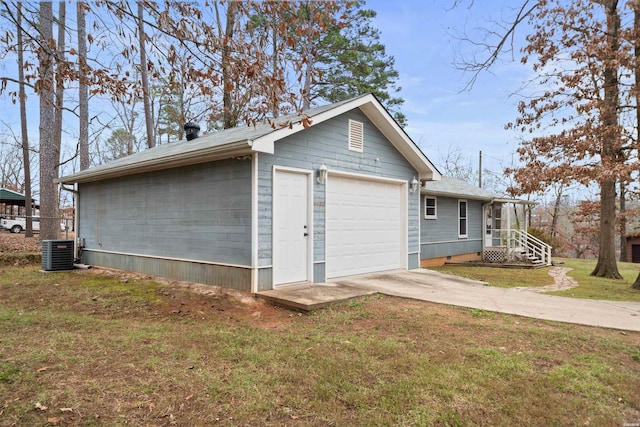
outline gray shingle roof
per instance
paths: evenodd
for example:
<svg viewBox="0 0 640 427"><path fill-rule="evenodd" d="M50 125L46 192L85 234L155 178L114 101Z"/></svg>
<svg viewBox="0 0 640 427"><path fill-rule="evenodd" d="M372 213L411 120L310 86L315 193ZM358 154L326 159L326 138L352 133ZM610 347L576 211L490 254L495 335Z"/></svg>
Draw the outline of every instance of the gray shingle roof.
<svg viewBox="0 0 640 427"><path fill-rule="evenodd" d="M422 194L451 197L490 201L500 197L490 192L458 179L445 176L442 176L441 181L427 181L421 191Z"/></svg>
<svg viewBox="0 0 640 427"><path fill-rule="evenodd" d="M304 129L303 117L310 117L312 126L355 108L360 108L378 128L418 171L420 179L438 179L440 175L438 171L372 94L367 94L355 98L310 109L299 115L286 116L275 119L275 126L269 123L259 123L254 126L242 126L204 135L191 141L184 140L151 148L114 161L55 180L67 184L95 181L151 171L184 166L234 157L249 155L255 152L274 153L274 143L279 140Z"/></svg>

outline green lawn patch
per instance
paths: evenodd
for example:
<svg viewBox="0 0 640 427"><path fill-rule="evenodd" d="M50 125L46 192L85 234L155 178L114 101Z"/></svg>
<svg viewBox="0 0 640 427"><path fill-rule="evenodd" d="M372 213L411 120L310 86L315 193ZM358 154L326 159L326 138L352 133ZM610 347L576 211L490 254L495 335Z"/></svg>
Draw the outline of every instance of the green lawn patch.
<svg viewBox="0 0 640 427"><path fill-rule="evenodd" d="M315 426L372 425L438 426L471 425L582 425L619 426L640 421L640 334L556 323L397 298L364 298L303 315L254 301L240 300L223 293L201 295L141 278L126 278L86 271L55 274L41 274L34 268L4 268L0 289L0 425L212 425L233 426L256 425Z"/></svg>
<svg viewBox="0 0 640 427"><path fill-rule="evenodd" d="M550 295L590 299L640 302L640 291L630 288L640 271L640 264L618 262L618 268L623 277L622 280L607 279L590 276L591 271L595 268L596 260L588 260L564 258L553 258L559 267L572 268L566 275L578 281L579 286L565 291L549 292ZM451 265L450 266L434 267L429 269L485 282L492 286L507 288L520 287L528 287L532 288L545 286L553 284L554 280L549 274L549 268L529 269L501 268L479 266Z"/></svg>
<svg viewBox="0 0 640 427"><path fill-rule="evenodd" d="M566 258L560 258L555 260L565 263L561 266L572 268L568 275L573 278L579 283L578 287L566 291L551 293L554 295L591 299L609 300L618 301L631 301L640 302L640 291L632 289L631 286L640 271L640 264L621 262L617 263L619 271L624 278L619 280L602 278L590 276L596 265L596 260L589 260Z"/></svg>
<svg viewBox="0 0 640 427"><path fill-rule="evenodd" d="M437 271L484 282L491 286L507 288L522 287L538 287L550 285L554 283L553 277L549 276L547 268L529 269L487 267L481 266L451 265L447 265L440 267L432 267L428 269Z"/></svg>

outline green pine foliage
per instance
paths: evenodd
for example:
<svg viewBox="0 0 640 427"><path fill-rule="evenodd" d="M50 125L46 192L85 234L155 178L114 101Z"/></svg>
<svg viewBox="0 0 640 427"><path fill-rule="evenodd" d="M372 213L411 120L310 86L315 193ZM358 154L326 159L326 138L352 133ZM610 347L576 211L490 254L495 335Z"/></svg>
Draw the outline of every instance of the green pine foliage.
<svg viewBox="0 0 640 427"><path fill-rule="evenodd" d="M399 124L404 127L407 119L398 109L405 101L397 95L401 89L396 84L400 75L394 67L395 59L386 53L385 46L381 43L379 30L372 26L372 22L376 15L375 10L363 9L363 0L345 1L344 16L345 27L337 24L327 29L318 41L318 61L322 74L317 85L317 96L331 103L351 98L366 93L373 93L391 113Z"/></svg>

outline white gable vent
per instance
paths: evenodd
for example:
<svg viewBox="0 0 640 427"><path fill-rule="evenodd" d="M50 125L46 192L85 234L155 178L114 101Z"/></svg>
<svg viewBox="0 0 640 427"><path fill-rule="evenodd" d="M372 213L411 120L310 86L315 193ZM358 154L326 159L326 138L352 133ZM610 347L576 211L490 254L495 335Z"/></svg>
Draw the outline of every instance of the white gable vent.
<svg viewBox="0 0 640 427"><path fill-rule="evenodd" d="M348 149L352 151L363 152L364 139L363 132L363 123L353 120L349 120L348 145Z"/></svg>

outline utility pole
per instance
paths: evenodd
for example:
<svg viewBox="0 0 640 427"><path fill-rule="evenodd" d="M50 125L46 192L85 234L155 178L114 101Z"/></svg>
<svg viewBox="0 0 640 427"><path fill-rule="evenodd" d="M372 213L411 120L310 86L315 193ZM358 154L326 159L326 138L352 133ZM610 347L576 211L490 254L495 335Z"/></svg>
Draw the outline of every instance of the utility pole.
<svg viewBox="0 0 640 427"><path fill-rule="evenodd" d="M479 167L478 172L479 178L479 188L482 188L482 152L480 149L479 154Z"/></svg>

